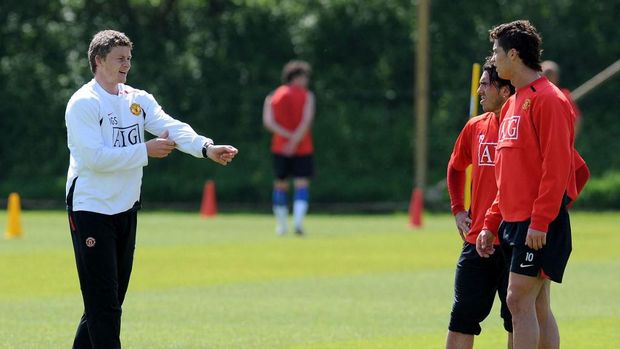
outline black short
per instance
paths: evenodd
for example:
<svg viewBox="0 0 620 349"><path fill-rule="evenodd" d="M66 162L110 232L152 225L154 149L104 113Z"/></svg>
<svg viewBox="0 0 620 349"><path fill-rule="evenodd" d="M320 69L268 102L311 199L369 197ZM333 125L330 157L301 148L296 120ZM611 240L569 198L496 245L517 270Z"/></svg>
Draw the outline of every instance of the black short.
<svg viewBox="0 0 620 349"><path fill-rule="evenodd" d="M488 258L483 258L478 255L474 245L466 242L463 246L462 252L457 265L455 277L455 294L449 327L450 331L474 335L479 335L481 331L480 323L487 317L492 308L496 293L498 294L501 304L500 314L504 322L504 327L508 332L512 332L512 319L506 303L506 295L508 279L508 271L501 249L496 249L495 253Z"/></svg>
<svg viewBox="0 0 620 349"><path fill-rule="evenodd" d="M546 237L546 244L543 248L536 251L525 245L525 242L530 223L530 220L519 222L503 222L499 230L500 235L502 238L502 249L510 266L510 271L518 274L535 277L540 275L556 282L561 283L568 260L572 250L571 231L570 221L568 212L566 208L562 207L558 215L549 225Z"/></svg>
<svg viewBox="0 0 620 349"><path fill-rule="evenodd" d="M291 176L295 178L311 178L314 173L313 156L311 155L289 157L277 154L273 154L273 166L276 179L285 179Z"/></svg>

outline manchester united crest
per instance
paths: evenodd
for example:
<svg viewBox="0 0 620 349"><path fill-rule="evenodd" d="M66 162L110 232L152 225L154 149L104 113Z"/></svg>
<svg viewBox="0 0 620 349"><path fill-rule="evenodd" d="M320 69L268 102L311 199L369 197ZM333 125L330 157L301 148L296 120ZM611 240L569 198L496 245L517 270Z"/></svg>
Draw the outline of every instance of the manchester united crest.
<svg viewBox="0 0 620 349"><path fill-rule="evenodd" d="M142 113L142 109L140 105L136 103L132 103L130 107L130 109L131 113L137 116L138 116Z"/></svg>
<svg viewBox="0 0 620 349"><path fill-rule="evenodd" d="M522 110L524 111L528 110L531 104L531 100L529 98L525 100L522 106Z"/></svg>

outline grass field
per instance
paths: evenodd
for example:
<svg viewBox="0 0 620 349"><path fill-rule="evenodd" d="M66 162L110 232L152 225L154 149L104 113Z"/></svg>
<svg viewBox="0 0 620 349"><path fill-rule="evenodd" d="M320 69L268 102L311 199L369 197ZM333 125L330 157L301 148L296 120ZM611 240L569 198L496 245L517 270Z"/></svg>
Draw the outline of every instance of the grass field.
<svg viewBox="0 0 620 349"><path fill-rule="evenodd" d="M265 215L222 215L205 221L196 214L157 212L140 212L134 272L124 307L122 338L125 348L270 348L318 349L439 348L443 346L452 299L453 271L461 244L449 215L427 216L423 230L409 230L405 215L347 216L313 215L306 224L309 235L303 238L274 236L272 217ZM26 212L21 216L26 236L17 240L0 240L0 348L69 348L82 310L81 300L66 217L63 212ZM616 231L620 213L576 213L572 216L574 249L563 285L553 284L553 306L560 328L563 348L620 348L620 248L620 234ZM505 338L496 308L483 325L483 334L476 339L476 348L502 348ZM6 226L6 212L0 212L0 225Z"/></svg>

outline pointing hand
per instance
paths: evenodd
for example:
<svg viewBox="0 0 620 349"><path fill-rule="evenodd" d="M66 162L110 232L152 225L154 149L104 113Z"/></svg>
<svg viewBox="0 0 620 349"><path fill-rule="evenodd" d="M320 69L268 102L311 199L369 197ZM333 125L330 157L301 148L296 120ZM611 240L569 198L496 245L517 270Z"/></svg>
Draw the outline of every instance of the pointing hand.
<svg viewBox="0 0 620 349"><path fill-rule="evenodd" d="M238 152L238 151L235 147L228 145L210 145L207 149L207 154L208 158L220 164L225 166L232 161Z"/></svg>

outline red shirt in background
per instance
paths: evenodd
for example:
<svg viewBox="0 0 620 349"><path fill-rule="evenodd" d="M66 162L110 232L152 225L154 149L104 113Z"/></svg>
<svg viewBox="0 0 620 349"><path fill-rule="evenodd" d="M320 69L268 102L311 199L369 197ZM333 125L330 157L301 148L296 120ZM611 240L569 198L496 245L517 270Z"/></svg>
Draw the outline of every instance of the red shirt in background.
<svg viewBox="0 0 620 349"><path fill-rule="evenodd" d="M575 174L573 183L570 183L567 193L572 202L567 206L570 208L581 192L584 187L590 176L589 169L585 161L575 149L574 152Z"/></svg>
<svg viewBox="0 0 620 349"><path fill-rule="evenodd" d="M559 88L566 97L570 103L573 109L576 123L579 123L581 118L581 112L578 106L572 98L571 91L565 88Z"/></svg>
<svg viewBox="0 0 620 349"><path fill-rule="evenodd" d="M530 219L530 228L546 232L549 224L558 215L565 192L570 194L575 183L574 138L574 115L572 107L563 93L545 77L542 77L519 89L502 107L495 167L498 192L495 201L487 213L484 226L496 234L501 220L512 222L524 221Z"/></svg>
<svg viewBox="0 0 620 349"><path fill-rule="evenodd" d="M483 227L486 210L491 206L496 196L497 188L495 177L495 164L494 164L499 122L499 119L492 111L470 119L464 127L456 141L448 166L447 175L447 184L451 202L451 209L454 214L465 210L464 203L465 169L472 164L471 199L470 215L472 222L469 232L466 236L466 241L472 244L476 243L477 237Z"/></svg>
<svg viewBox="0 0 620 349"><path fill-rule="evenodd" d="M271 105L275 122L284 128L292 132L298 127L302 119L308 94L308 90L298 86L292 85L282 85L276 89L271 98ZM313 144L310 129L307 132L299 143L294 155L299 156L308 155L313 153ZM279 135L274 133L272 137L271 152L277 154L282 154L287 143L288 139Z"/></svg>

